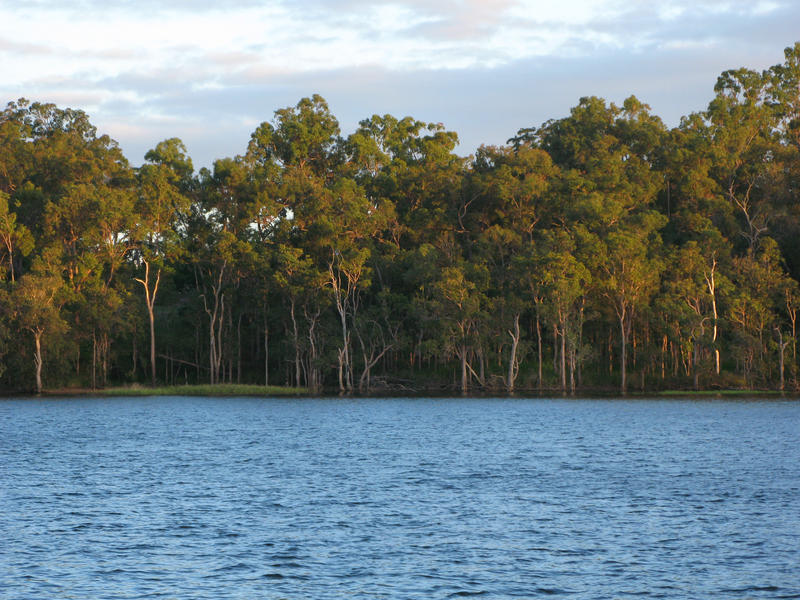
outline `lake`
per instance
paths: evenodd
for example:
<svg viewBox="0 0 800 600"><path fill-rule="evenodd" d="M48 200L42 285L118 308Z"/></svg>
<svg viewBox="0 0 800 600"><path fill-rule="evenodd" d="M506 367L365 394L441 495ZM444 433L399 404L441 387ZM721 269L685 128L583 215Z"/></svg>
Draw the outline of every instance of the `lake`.
<svg viewBox="0 0 800 600"><path fill-rule="evenodd" d="M485 598L800 598L800 402L787 400L489 399L27 398L0 401L0 599L63 598L286 598L429 599L479 596Z"/></svg>

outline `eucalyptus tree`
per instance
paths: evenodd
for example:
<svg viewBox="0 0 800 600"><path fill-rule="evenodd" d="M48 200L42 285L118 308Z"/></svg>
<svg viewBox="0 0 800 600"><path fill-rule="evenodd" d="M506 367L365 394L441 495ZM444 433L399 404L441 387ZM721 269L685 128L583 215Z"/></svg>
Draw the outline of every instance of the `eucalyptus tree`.
<svg viewBox="0 0 800 600"><path fill-rule="evenodd" d="M623 394L626 388L627 347L636 308L647 300L658 281L659 265L655 251L660 241L657 233L667 221L652 208L663 181L659 173L663 160L661 149L667 132L660 119L649 113L649 107L633 97L627 98L621 108L596 97L582 98L567 118L549 121L539 128L522 130L511 140L517 148L528 144L546 150L561 169L564 204L561 218L563 226L568 229L578 222L585 226L589 238L598 240L591 267L598 293L607 300L619 323L621 386Z"/></svg>
<svg viewBox="0 0 800 600"><path fill-rule="evenodd" d="M358 168L358 181L364 186L367 196L378 204L385 205L390 201L397 220L392 232L393 240L403 251L425 242L433 242L441 231L456 228L464 231L463 219L469 209L470 199L460 194L465 161L453 152L458 142L457 133L447 130L442 123L426 123L410 117L398 119L390 115L374 116L361 122L359 128L348 140L352 163Z"/></svg>
<svg viewBox="0 0 800 600"><path fill-rule="evenodd" d="M548 227L554 215L555 196L554 192L558 171L547 153L539 149L522 146L515 149L510 147L483 147L479 149L468 173L465 191L474 205L467 221L472 237L480 255L490 268L492 287L490 294L494 295L501 323L498 327L500 334L494 339L505 339L505 333L511 338L505 381L506 390L513 391L520 364L519 352L522 333L519 323L527 305L529 269L534 268L534 263L521 261L521 257L528 255L539 244L535 232L543 227ZM539 348L541 348L541 331L537 330L539 334Z"/></svg>
<svg viewBox="0 0 800 600"><path fill-rule="evenodd" d="M360 322L360 312L365 291L372 285L373 267L373 257L376 247L393 218L393 206L389 200L370 198L363 187L345 172L334 176L327 193L328 206L317 218L317 233L323 233L314 241L318 251L324 252L328 276L327 281L341 325L342 343L338 353L339 389L354 389L354 365L351 339L354 331L361 347L364 361L361 382L365 380L376 358L366 355L365 331ZM383 330L373 321L371 330L376 333Z"/></svg>
<svg viewBox="0 0 800 600"><path fill-rule="evenodd" d="M430 279L417 280L425 269L421 269L435 253L433 247L443 250L442 244L447 232L461 227L455 224L464 205L461 189L465 161L454 154L458 136L438 123L426 123L410 117L398 118L391 115L374 116L361 121L358 130L348 138L345 145L348 159L345 167L362 189L369 204L370 220L374 226L368 263L373 275L372 280L373 315L367 322L371 341L364 339L365 328L356 327L356 336L362 349L364 368L376 360L370 356L388 353L389 345L397 352L400 337L411 346L409 366L421 365L425 347L431 352L443 340L437 339L438 329L431 324ZM392 311L391 318L375 316L385 313L389 303L401 311ZM369 372L362 370L362 381ZM375 348L366 353L366 347Z"/></svg>
<svg viewBox="0 0 800 600"><path fill-rule="evenodd" d="M288 312L289 322L284 324L292 343L292 359L294 384L298 387L304 384L312 390L317 391L322 387L321 361L323 342L320 337L320 317L323 305L322 292L326 279L326 274L318 269L311 258L300 248L288 244L277 242L273 248L274 280L276 288L288 304ZM300 328L305 323L305 329Z"/></svg>
<svg viewBox="0 0 800 600"><path fill-rule="evenodd" d="M181 255L181 228L191 204L193 166L182 142L175 137L160 143L145 155L146 162L137 170L137 185L138 195L135 206L137 221L131 235L135 245L134 261L143 272L135 280L144 290L149 325L150 351L150 375L151 385L156 385L156 360L155 305L163 272Z"/></svg>
<svg viewBox="0 0 800 600"><path fill-rule="evenodd" d="M0 191L12 196L23 184L30 175L32 170L31 143L32 135L29 114L30 101L22 98L15 102L9 102L5 108L0 114Z"/></svg>
<svg viewBox="0 0 800 600"><path fill-rule="evenodd" d="M242 267L246 261L243 255L249 252L249 247L228 230L205 225L190 227L192 240L190 247L196 280L196 286L202 302L203 309L208 319L209 376L211 385L222 382L222 370L226 337L224 328L228 325L228 334L230 334L233 310L232 304L236 286L242 277ZM227 353L232 360L230 347ZM233 369L228 369L229 377Z"/></svg>
<svg viewBox="0 0 800 600"><path fill-rule="evenodd" d="M778 242L788 270L796 280L800 275L800 206L797 202L797 183L800 179L800 41L784 50L785 61L772 67L764 74L768 78L767 93L768 97L767 102L774 107L777 113L776 137L778 142L774 147L774 161L781 167L772 172L773 178L767 181L772 219L770 233Z"/></svg>
<svg viewBox="0 0 800 600"><path fill-rule="evenodd" d="M328 234L323 242L328 254L326 261L328 276L326 283L330 288L341 326L342 342L337 354L339 389L353 390L353 368L351 338L351 331L357 320L362 297L362 290L371 284L371 269L368 264L371 251L370 237L375 235L380 224L375 223L374 214L369 211L372 207L361 190L352 180L340 180L332 192L334 196L330 208L324 213L328 228Z"/></svg>
<svg viewBox="0 0 800 600"><path fill-rule="evenodd" d="M576 385L575 377L582 330L585 298L592 281L591 273L580 257L576 242L571 232L560 229L553 229L545 232L541 239L542 259L540 264L546 310L550 314L555 332L560 340L560 381L562 392L569 390L574 393ZM567 381L567 369L569 365L569 387Z"/></svg>
<svg viewBox="0 0 800 600"><path fill-rule="evenodd" d="M270 258L268 246L276 220L280 218L280 210L271 196L273 183L249 156L215 160L212 173L204 173L198 205L189 233L196 240L189 240L189 245L195 248L193 252L196 280L209 322L210 350L217 364L211 369L217 378L224 356L228 362L228 379L232 380L235 361L238 381L242 372L242 322L261 320L269 281L268 273ZM244 300L258 300L255 304ZM205 240L200 244L194 244L199 240Z"/></svg>
<svg viewBox="0 0 800 600"><path fill-rule="evenodd" d="M710 350L713 357L713 371L718 377L720 369L719 331L721 294L730 294L731 285L722 268L731 258L719 253L720 249L710 249L709 239L699 241L692 240L672 250L666 264L662 295L657 300L661 317L672 321L680 337L676 342L689 345L690 365L694 388L699 389L702 369L701 360L706 348Z"/></svg>
<svg viewBox="0 0 800 600"><path fill-rule="evenodd" d="M8 266L7 279L14 282L19 274L21 260L33 250L34 240L30 230L24 223L26 215L24 210L20 221L15 208L15 194L23 185L31 174L30 153L30 127L25 121L25 107L29 106L26 100L22 99L15 103L9 103L0 116L0 241L2 245L0 249Z"/></svg>
<svg viewBox="0 0 800 600"><path fill-rule="evenodd" d="M0 258L8 265L7 277L11 282L15 282L19 267L14 267L22 259L31 253L34 247L34 239L27 227L21 223L17 223L17 214L9 206L9 194L0 191Z"/></svg>
<svg viewBox="0 0 800 600"><path fill-rule="evenodd" d="M486 319L486 289L488 282L488 271L484 265L463 261L451 262L442 268L439 276L433 283L433 304L438 318L444 324L445 348L458 358L460 366L460 390L465 393L469 388L469 382L474 376L483 385L482 377L475 371L471 363L471 358L478 343L479 328L481 321Z"/></svg>
<svg viewBox="0 0 800 600"><path fill-rule="evenodd" d="M609 302L618 320L620 335L620 362L621 378L620 385L623 395L627 389L627 371L628 345L635 316L638 310L647 304L658 286L660 274L663 268L663 263L653 251L660 245L658 232L665 223L664 217L658 213L652 212L630 223L628 228L612 230L602 244L605 252L602 258L600 276L598 280L599 291Z"/></svg>
<svg viewBox="0 0 800 600"><path fill-rule="evenodd" d="M42 374L45 356L45 345L48 336L54 336L66 330L67 325L60 315L60 305L63 301L63 282L57 273L50 272L46 269L36 269L20 280L18 284L12 288L11 297L16 323L20 330L26 330L32 335L34 346L33 357L35 385L35 391L41 394L43 387Z"/></svg>
<svg viewBox="0 0 800 600"><path fill-rule="evenodd" d="M278 260L290 268L292 273L280 286L288 292L294 349L296 382L301 378L301 340L308 338L313 356L312 362L317 363L319 308L305 307L307 334L301 336L298 327L296 283L295 276L302 274L302 280L307 283L330 288L332 300L341 323L342 339L337 358L341 387L352 388L350 337L349 331L354 295L363 267L363 253L356 252L356 262L344 259L350 253L334 240L337 234L345 238L345 232L333 221L342 211L335 205L340 198L350 199L359 192L341 177L340 171L344 158L338 122L321 96L300 99L295 106L277 110L272 123L264 122L252 134L247 154L263 175L262 181L269 181L274 202L271 212L273 219L272 243ZM315 363L312 369L305 370L313 374L311 385L318 386ZM308 298L317 298L316 289L307 291Z"/></svg>
<svg viewBox="0 0 800 600"><path fill-rule="evenodd" d="M761 237L768 231L770 224L769 182L778 175L782 167L776 162L778 146L777 131L779 113L774 104L769 101L769 79L767 75L743 68L722 72L714 88L716 94L704 115L708 124L707 134L711 142L711 174L719 187L719 192L742 222L739 233L746 242L746 251L752 254L757 248Z"/></svg>
<svg viewBox="0 0 800 600"><path fill-rule="evenodd" d="M758 251L733 258L732 281L734 285L726 315L731 324L735 337L732 349L748 385L753 385L758 382L765 383L773 378L774 359L778 358L780 385L783 386L783 372L785 361L785 350L791 340L784 334L795 310L793 297L796 293L796 283L786 275L777 243L771 237L763 236ZM777 350L777 358L772 352Z"/></svg>
<svg viewBox="0 0 800 600"><path fill-rule="evenodd" d="M798 309L800 309L800 286L796 279L789 276L784 279L782 288L783 298L783 305L790 329L790 336L785 340L783 333L783 329L780 325L777 331L779 339L780 359L780 390L784 390L785 354L785 350L787 345L791 344L792 350L791 356L790 371L794 388L798 388L797 373L797 323Z"/></svg>
<svg viewBox="0 0 800 600"><path fill-rule="evenodd" d="M88 340L91 333L93 364L99 350L106 365L112 324L105 317L93 310L97 304L86 300L89 289L96 296L113 296L112 282L130 247L129 238L132 216L132 172L118 145L106 135L99 135L83 111L57 108L53 105L35 103L18 108L17 112L25 126L29 171L14 193L14 203L26 216L26 225L36 239L34 254L38 256L50 248L50 256L58 256L60 261L58 269L64 279L63 315L74 325L73 340L77 343ZM80 373L80 347L75 351L75 370Z"/></svg>

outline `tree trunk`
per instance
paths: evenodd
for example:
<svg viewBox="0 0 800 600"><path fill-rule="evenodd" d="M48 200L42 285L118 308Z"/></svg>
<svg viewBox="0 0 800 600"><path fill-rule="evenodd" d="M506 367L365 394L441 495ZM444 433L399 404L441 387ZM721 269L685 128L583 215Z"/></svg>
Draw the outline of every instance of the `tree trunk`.
<svg viewBox="0 0 800 600"><path fill-rule="evenodd" d="M718 328L718 313L716 299L715 271L717 265L716 256L712 255L712 265L710 273L705 273L705 278L712 302L713 320L712 345L714 349L715 363L715 374L720 375L720 352L717 346Z"/></svg>
<svg viewBox="0 0 800 600"><path fill-rule="evenodd" d="M780 328L776 328L778 333L779 341L779 372L780 376L779 383L779 390L784 392L785 382L784 374L785 370L785 350L789 343L789 341L784 342L782 332Z"/></svg>
<svg viewBox="0 0 800 600"><path fill-rule="evenodd" d="M156 278L151 291L150 285L150 264L148 260L143 260L145 267L145 275L144 279L135 278L136 281L143 285L145 292L146 305L148 311L150 335L150 355L151 377L151 384L154 388L156 384L156 361L155 338L154 315L154 305L160 281L161 268L157 270Z"/></svg>
<svg viewBox="0 0 800 600"><path fill-rule="evenodd" d="M321 378L319 368L317 364L318 350L318 346L315 331L320 313L320 309L310 312L304 308L304 312L308 326L309 351L308 362L308 369L307 384L312 390L316 391L320 389L321 385Z"/></svg>
<svg viewBox="0 0 800 600"><path fill-rule="evenodd" d="M214 321L216 317L210 317L209 340L209 367L210 371L209 378L209 383L213 386L217 381L217 372L215 367L217 363L216 356L216 352L215 325Z"/></svg>
<svg viewBox="0 0 800 600"><path fill-rule="evenodd" d="M468 390L467 355L466 357L467 350L465 346L462 346L460 351L461 367L461 389L462 393L466 393Z"/></svg>
<svg viewBox="0 0 800 600"><path fill-rule="evenodd" d="M560 362L560 370L561 388L562 394L565 394L567 390L566 375L566 324L565 320L561 320L561 329L560 333L561 337Z"/></svg>
<svg viewBox="0 0 800 600"><path fill-rule="evenodd" d="M154 315L153 308L151 304L148 308L150 339L150 354L151 376L151 384L154 388L156 384L156 353L155 338Z"/></svg>
<svg viewBox="0 0 800 600"><path fill-rule="evenodd" d="M9 258L10 274L11 282L14 283L15 281L15 277L14 260L12 246L9 241L7 247Z"/></svg>
<svg viewBox="0 0 800 600"><path fill-rule="evenodd" d="M353 296L355 292L355 287L358 277L351 272L347 272L342 266L341 257L335 250L331 259L328 263L329 279L334 296L336 308L340 318L342 334L342 347L338 353L339 367L339 383L340 391L352 391L353 387L352 365L350 349L350 334L348 330L347 317L351 311L351 317L355 323L355 308ZM342 280L344 276L344 286Z"/></svg>
<svg viewBox="0 0 800 600"><path fill-rule="evenodd" d="M343 304L342 309L339 311L342 331L342 347L339 351L338 355L339 361L339 383L340 391L352 391L352 383L350 359L349 346L349 334L347 325L346 312Z"/></svg>
<svg viewBox="0 0 800 600"><path fill-rule="evenodd" d="M195 328L195 350L194 357L195 355L196 375L196 383L199 384L201 380L200 359L200 348L201 350L200 335L201 324L199 321L199 315L198 318L198 322Z"/></svg>
<svg viewBox="0 0 800 600"><path fill-rule="evenodd" d="M35 352L34 356L35 370L35 377L36 393L39 394L42 392L42 366L43 362L41 348L41 339L43 332L40 328L33 331L35 344Z"/></svg>
<svg viewBox="0 0 800 600"><path fill-rule="evenodd" d="M556 373L558 372L558 352L559 348L558 339L558 326L554 322L553 327L553 372Z"/></svg>
<svg viewBox="0 0 800 600"><path fill-rule="evenodd" d="M293 328L293 341L295 352L295 386L299 388L301 385L301 373L300 356L299 335L295 311L295 306L296 302L293 296L290 300L290 316Z"/></svg>
<svg viewBox="0 0 800 600"><path fill-rule="evenodd" d="M211 283L211 289L213 296L213 307L209 307L205 291L201 294L204 304L204 308L209 320L209 361L210 373L209 377L211 385L219 383L219 375L222 362L222 331L225 315L224 295L222 291L225 270L228 262L224 261L221 267L217 279Z"/></svg>
<svg viewBox="0 0 800 600"><path fill-rule="evenodd" d="M576 363L577 361L576 350L573 345L570 349L569 353L570 359L569 358L570 376L570 394L574 395L576 387L576 380L575 376L576 372Z"/></svg>
<svg viewBox="0 0 800 600"><path fill-rule="evenodd" d="M782 341L782 334L780 334L780 342L779 340L780 354L779 366L780 372L780 379L779 390L782 391L784 390L784 354L785 348Z"/></svg>
<svg viewBox="0 0 800 600"><path fill-rule="evenodd" d="M786 292L786 305L788 314L790 318L791 324L792 361L790 370L793 380L793 386L797 387L796 375L797 371L797 352L796 331L797 309L794 305L792 296L788 290Z"/></svg>
<svg viewBox="0 0 800 600"><path fill-rule="evenodd" d="M541 325L539 315L538 306L537 304L536 315L537 345L538 347L538 389L541 390L543 382L542 371L542 338Z"/></svg>
<svg viewBox="0 0 800 600"><path fill-rule="evenodd" d="M267 327L267 322L265 317L264 322L264 386L267 387L269 386L269 327Z"/></svg>
<svg viewBox="0 0 800 600"><path fill-rule="evenodd" d="M216 361L217 359L216 370L216 382L219 383L220 379L219 375L221 366L223 365L223 342L224 340L223 331L225 311L224 294L220 294L220 311L218 321L216 340L217 344Z"/></svg>
<svg viewBox="0 0 800 600"><path fill-rule="evenodd" d="M134 329L132 339L132 371L131 371L133 379L136 380L137 373L138 367L138 350L137 339L138 329L134 323Z"/></svg>
<svg viewBox="0 0 800 600"><path fill-rule="evenodd" d="M341 394L345 391L344 376L344 356L345 350L342 348L337 351L338 369L338 378L339 390Z"/></svg>
<svg viewBox="0 0 800 600"><path fill-rule="evenodd" d="M485 358L482 347L480 345L477 353L478 357L479 365L479 374L478 379L481 387L485 387Z"/></svg>
<svg viewBox="0 0 800 600"><path fill-rule="evenodd" d="M100 341L100 359L102 372L101 381L101 387L106 388L108 381L108 367L110 355L110 340L107 332L103 332Z"/></svg>
<svg viewBox="0 0 800 600"><path fill-rule="evenodd" d="M97 350L97 345L96 332L97 331L93 330L92 340L93 344L91 378L91 383L92 391L96 389L96 378Z"/></svg>
<svg viewBox="0 0 800 600"><path fill-rule="evenodd" d="M517 353L520 336L519 320L520 316L518 312L514 318L514 330L508 332L512 339L512 344L508 368L506 385L509 392L513 392L518 369L517 360Z"/></svg>
<svg viewBox="0 0 800 600"><path fill-rule="evenodd" d="M241 337L241 329L242 315L240 314L237 321L237 384L241 384L242 372L242 360Z"/></svg>
<svg viewBox="0 0 800 600"><path fill-rule="evenodd" d="M626 318L627 314L624 305L618 314L619 315L621 338L621 357L620 361L621 365L621 394L625 396L627 385L626 377L627 341Z"/></svg>
<svg viewBox="0 0 800 600"><path fill-rule="evenodd" d="M394 344L387 344L382 338L383 346L379 351L374 344L370 344L368 353L367 346L359 332L355 330L362 350L362 357L364 365L359 381L358 386L360 392L369 392L371 385L371 370L392 347Z"/></svg>
<svg viewBox="0 0 800 600"><path fill-rule="evenodd" d="M585 305L586 297L582 296L579 310L577 348L574 349L575 355L574 359L576 364L577 380L578 386L583 387L582 369L583 361L583 356L581 355L583 346L583 329L585 314ZM575 391L573 385L573 393Z"/></svg>

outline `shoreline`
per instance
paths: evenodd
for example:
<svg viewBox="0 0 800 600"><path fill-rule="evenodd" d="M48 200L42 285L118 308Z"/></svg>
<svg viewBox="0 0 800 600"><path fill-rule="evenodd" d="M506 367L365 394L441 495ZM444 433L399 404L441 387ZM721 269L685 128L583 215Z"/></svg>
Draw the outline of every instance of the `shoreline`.
<svg viewBox="0 0 800 600"><path fill-rule="evenodd" d="M80 388L59 388L44 390L40 395L33 392L2 392L1 397L33 397L48 398L85 396L90 397L166 397L170 396L203 397L273 397L340 398L474 398L565 399L612 398L625 399L732 398L743 397L798 398L798 392L758 389L730 389L696 390L675 389L627 392L624 396L617 390L603 388L582 390L573 394L563 393L558 389L519 389L512 393L501 390L477 390L462 394L459 390L433 389L383 389L361 392L342 393L334 389L325 389L315 392L302 388L245 384L200 384L150 387L144 385L118 386L102 389Z"/></svg>

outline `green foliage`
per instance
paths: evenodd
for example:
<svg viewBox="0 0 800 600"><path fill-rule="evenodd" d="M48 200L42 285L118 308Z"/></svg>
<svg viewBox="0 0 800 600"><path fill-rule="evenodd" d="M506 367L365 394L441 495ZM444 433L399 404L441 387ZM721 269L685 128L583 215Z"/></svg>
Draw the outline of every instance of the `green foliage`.
<svg viewBox="0 0 800 600"><path fill-rule="evenodd" d="M508 146L483 146L469 159L454 154L459 137L441 124L374 114L345 137L325 100L317 95L276 111L252 133L243 155L221 159L197 173L182 141L166 138L145 154L142 167L131 168L115 141L97 132L85 112L21 100L9 103L0 115L0 386L9 390L70 385L98 388L148 382L142 393L219 393L223 388L175 388L177 384L258 385L253 393L263 394L265 384L283 383L293 389L503 389L656 388L798 387L797 316L800 305L800 212L796 189L800 176L800 42L785 51L785 62L761 72L741 68L721 73L708 109L689 115L671 130L633 95L619 106L596 97L583 97L566 117L519 130ZM241 394L252 388L231 387L220 393Z"/></svg>

